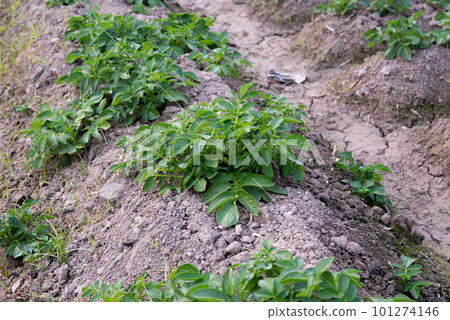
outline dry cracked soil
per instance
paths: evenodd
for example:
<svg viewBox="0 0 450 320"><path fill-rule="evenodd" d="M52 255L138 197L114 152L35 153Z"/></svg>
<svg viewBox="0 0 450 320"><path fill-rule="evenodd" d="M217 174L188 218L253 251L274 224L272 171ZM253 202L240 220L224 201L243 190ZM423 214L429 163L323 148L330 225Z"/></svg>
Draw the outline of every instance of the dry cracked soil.
<svg viewBox="0 0 450 320"><path fill-rule="evenodd" d="M449 118L450 84L444 80L450 77L450 49L434 47L415 52L411 61L384 60L382 46L369 49L361 35L366 30L382 24L387 20L372 14L339 17L335 15L313 15L313 7L321 1L282 1L277 5L247 0L186 0L168 1L170 10L190 12L215 18L214 31L228 31L231 43L254 65L244 69L237 79L223 78L202 70L184 56L178 61L182 68L196 73L201 85L183 91L190 103L210 101L251 80L263 91L284 94L291 102L306 104L309 117L307 137L315 147L313 157L305 163L305 179L300 184L291 179L278 179L277 183L288 191L288 196L274 196L272 202L260 205L262 214L250 221L248 215L242 215L237 225L227 229L218 225L213 215L207 214L200 194L190 191L179 194L167 192L160 196L153 192L143 193L134 176L109 173L108 168L122 157L123 150L114 145L120 136L132 134L141 123L126 127L117 124L105 133L104 141L94 143L87 153L62 165L55 159L44 173L25 170L28 141L17 132L29 125L39 104L47 100L57 107L78 93L75 87L54 84L56 78L69 72L73 66L65 64L65 56L77 47L63 40L67 17L82 14L84 9L76 6L47 8L41 0L23 0L18 9L18 21L2 33L2 42L16 43L13 55L16 62L2 76L0 84L0 149L2 154L0 216L8 209L30 197L41 199L36 211L52 209L71 236L67 263L60 265L56 260L46 259L37 268L2 255L0 301L79 301L82 287L100 278L112 283L123 277L126 284L145 271L151 280L161 280L181 262L192 263L205 270L223 274L230 264L245 261L269 237L278 249L287 249L310 265L327 256L335 256L334 269L353 267L362 270L363 296L376 295L390 296L403 291L395 282L390 262L398 261L401 253L417 256L426 271L423 277L433 284L422 290L421 301L447 301L449 296L450 221L449 202L450 164ZM353 195L347 185L340 183L344 176L332 167L338 152L350 151L363 163L385 163L394 172L384 176L383 183L394 204L393 210L369 206ZM154 8L148 15L134 14L123 0L90 1L88 8L98 3L100 13L131 14L141 20L165 17L168 8ZM266 74L272 71L306 77L305 83L285 86L269 81ZM427 26L436 14L436 8L414 0L414 9L427 12L420 23ZM23 102L31 97L30 115L25 116L12 112L12 107ZM162 115L162 121L169 120L183 105L167 105Z"/></svg>

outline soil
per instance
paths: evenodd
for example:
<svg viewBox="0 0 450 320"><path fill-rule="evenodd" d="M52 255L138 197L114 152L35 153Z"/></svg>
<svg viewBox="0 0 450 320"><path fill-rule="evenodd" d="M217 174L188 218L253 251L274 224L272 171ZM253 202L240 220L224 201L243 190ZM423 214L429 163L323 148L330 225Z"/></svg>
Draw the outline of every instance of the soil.
<svg viewBox="0 0 450 320"><path fill-rule="evenodd" d="M308 105L310 132L306 135L314 147L313 157L305 163L305 180L299 183L290 178L276 181L288 191L288 196L274 196L271 203L260 204L261 215L251 221L243 214L236 226L225 229L216 223L214 215L207 214L200 194L190 191L178 195L167 192L160 197L153 192L143 193L134 176L108 173L108 168L118 161L124 150L114 145L120 136L132 134L142 123L126 127L116 125L105 133L105 140L94 143L86 154L70 159L69 165L63 165L56 159L42 172L25 171L28 141L16 133L28 126L40 102L49 101L56 106L63 106L66 100L76 94L74 87L54 85L55 78L69 72L72 66L64 63L65 57L75 46L62 40L67 17L82 14L82 8L75 6L48 8L39 0L24 0L19 9L20 22L5 33L12 40L25 31L30 22L41 27L42 34L29 45L21 48L14 69L0 81L0 104L2 109L0 147L3 157L0 214L31 197L40 198L37 211L52 210L66 230L72 233L67 263L61 265L53 259L44 260L39 268L2 256L1 265L8 273L0 279L8 290L0 286L0 301L38 300L79 301L82 287L100 278L112 283L123 277L126 284L145 271L152 280L163 280L181 261L197 265L201 269L223 274L229 265L246 260L269 237L278 249L287 249L310 265L327 256L335 256L334 269L353 267L363 270L361 296L377 295L392 296L403 291L394 281L390 262L398 261L401 253L417 257L426 271L423 277L434 284L422 290L421 301L447 301L449 296L450 218L448 206L450 166L448 106L448 49L433 48L415 52L412 62L380 59L382 47L369 51L359 36L366 29L382 22L372 15L362 18L326 55L327 44L336 40L352 18L339 19L333 15L313 17L312 12L315 1L307 1L306 10L298 10L299 1L281 1L280 6L270 6L272 21L266 18L268 8L249 1L231 1L181 0L169 6L216 18L215 31L229 31L232 43L254 66L244 69L240 79L227 79L201 70L184 56L178 61L182 68L196 73L201 83L197 88L183 89L190 102L207 102L236 88L245 80L252 79L262 90L284 93L291 101ZM352 194L348 187L340 182L344 177L332 165L338 151L353 151L356 158L366 163L383 162L394 171L382 181L396 206L392 211L368 206ZM288 88L269 82L266 77L270 70L297 75L306 74L306 83ZM123 0L89 1L99 5L100 13L131 14L130 7ZM31 98L29 116L12 113L12 106L22 103L26 98ZM168 104L159 120L166 121L183 106ZM147 16L132 14L140 19L163 17L168 9L156 8ZM412 74L415 81L404 80ZM430 6L429 15L436 10Z"/></svg>

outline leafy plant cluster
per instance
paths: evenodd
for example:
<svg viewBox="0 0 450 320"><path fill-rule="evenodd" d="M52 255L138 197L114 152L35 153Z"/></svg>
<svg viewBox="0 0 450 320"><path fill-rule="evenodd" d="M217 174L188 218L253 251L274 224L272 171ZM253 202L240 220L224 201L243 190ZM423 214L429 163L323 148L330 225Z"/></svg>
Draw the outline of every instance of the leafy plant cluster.
<svg viewBox="0 0 450 320"><path fill-rule="evenodd" d="M421 288L428 285L432 284L428 282L423 280L411 281L413 277L421 273L422 271L422 265L413 263L417 260L403 255L401 257L401 263L392 263L392 266L396 268L394 271L394 275L400 278L400 283L403 287L404 292L409 292L416 300L419 297Z"/></svg>
<svg viewBox="0 0 450 320"><path fill-rule="evenodd" d="M448 0L428 0L427 3L428 4L433 4L437 6L437 7L441 7L445 9L446 10L450 10L450 1Z"/></svg>
<svg viewBox="0 0 450 320"><path fill-rule="evenodd" d="M267 239L260 250L252 255L252 259L245 263L240 263L230 266L223 277L208 272L202 273L194 266L190 264L183 264L171 273L166 281L145 282L146 275L142 273L129 288L124 287L121 279L114 285L104 284L99 280L92 285L88 285L82 289L82 297L95 301L101 300L105 302L136 301L170 302L175 301L232 302L355 302L360 301L357 295L357 289L363 287L360 281L359 270L355 269L343 269L337 273L328 271L333 262L333 258L326 258L317 263L314 267L304 269L304 261L297 257L293 258L289 251L277 251ZM385 301L412 301L402 294L385 300L379 296L369 299Z"/></svg>
<svg viewBox="0 0 450 320"><path fill-rule="evenodd" d="M209 203L208 213L217 210L216 219L221 225L228 227L235 224L239 218L238 202L242 205L253 215L258 216L258 200L271 201L267 192L287 194L272 182L275 165L279 169L281 177L287 177L290 173L299 182L303 177L303 165L300 159L293 153L293 149L308 150L308 143L301 134L291 134L294 125L298 125L300 130L304 130L302 105L295 107L283 100L273 101L265 94L265 104L258 111L255 107L259 92L249 90L253 83L248 83L240 88L238 93L231 91L228 100L218 97L211 103L195 104L177 114L170 123L157 122L152 126L141 126L130 139L120 138L118 145L125 145L125 153L129 155L127 160L111 167L111 171L122 169L127 175L131 168L140 172L137 179L143 186L144 192L155 188L161 194L170 189L180 192L191 188L199 192L205 192L202 202Z"/></svg>
<svg viewBox="0 0 450 320"><path fill-rule="evenodd" d="M385 172L391 173L391 170L386 166L382 164L369 165L363 166L356 162L350 152L341 152L339 161L335 162L335 168L345 170L352 176L352 180L346 180L341 181L350 185L353 189L354 194L355 194L362 199L366 200L370 205L386 205L390 207L393 205L385 193L385 189L381 183L382 177L380 173Z"/></svg>
<svg viewBox="0 0 450 320"><path fill-rule="evenodd" d="M343 15L348 12L358 9L357 4L367 7L381 16L388 14L398 14L412 8L412 0L358 0L329 0L327 4L321 4L315 7L314 10L315 13L319 13L323 12L325 15L329 12L335 12L341 15Z"/></svg>
<svg viewBox="0 0 450 320"><path fill-rule="evenodd" d="M127 4L132 4L132 11L136 13L146 14L150 11L151 11L153 7L158 6L165 7L164 1L158 0L126 0Z"/></svg>
<svg viewBox="0 0 450 320"><path fill-rule="evenodd" d="M329 0L328 4L320 4L315 7L314 10L315 13L319 13L324 12L322 13L327 14L329 12L335 12L341 15L343 15L348 12L354 10L358 8L358 7L354 5L359 1L357 0Z"/></svg>
<svg viewBox="0 0 450 320"><path fill-rule="evenodd" d="M43 258L48 256L57 258L61 263L65 261L66 257L65 247L66 243L65 239L59 231L49 222L54 218L52 215L42 214L38 216L34 215L30 207L37 203L36 199L27 199L20 208L7 210L4 220L0 219L0 246L6 249L4 254L12 256L14 258L20 258L24 261L35 263L39 261Z"/></svg>
<svg viewBox="0 0 450 320"><path fill-rule="evenodd" d="M44 2L46 3L45 4L51 8L57 5L73 5L77 3L77 1L73 0L48 0ZM85 0L78 0L78 2L83 3L87 3L87 1Z"/></svg>
<svg viewBox="0 0 450 320"><path fill-rule="evenodd" d="M441 28L431 31L431 35L433 36L437 45L448 45L450 42L450 8L448 8L446 12L438 12L435 18L436 22L437 20ZM446 5L450 6L450 2Z"/></svg>
<svg viewBox="0 0 450 320"><path fill-rule="evenodd" d="M386 26L382 31L379 26L375 29L369 30L364 33L363 37L368 40L368 46L369 48L376 44L386 42L388 48L383 55L387 59L391 59L397 56L409 61L412 56L411 49L423 48L427 48L433 40L430 34L423 31L416 21L423 11L414 14L408 18L401 16L397 19L387 22Z"/></svg>
<svg viewBox="0 0 450 320"><path fill-rule="evenodd" d="M246 60L240 59L239 53L227 46L228 42L226 33L219 34L208 31L214 20L210 18L197 18L194 14L181 13L177 14L169 13L167 19L157 19L148 23L137 20L130 16L125 17L101 14L97 14L95 8L84 16L72 17L68 22L68 28L65 34L65 39L80 43L80 48L67 56L66 63L82 62L82 65L76 65L69 74L58 78L57 84L65 83L78 86L80 90L79 97L71 101L67 108L53 108L47 104L43 105L40 112L33 121L30 129L23 131L33 141L27 156L30 161L28 168L38 168L54 154L65 156L73 154L86 147L92 138L102 139L101 132L108 129L112 122L122 121L125 126L137 120L150 121L159 117L158 109L167 102L187 101L186 97L176 90L179 86L194 86L198 80L194 73L183 71L176 63L177 58L186 53L194 54L198 62L206 65L207 69L222 75L236 75L236 69L244 63L249 64Z"/></svg>
<svg viewBox="0 0 450 320"><path fill-rule="evenodd" d="M407 10L412 9L412 0L376 0L378 1L372 0L359 0L360 4L370 9L381 16L388 14L399 14Z"/></svg>

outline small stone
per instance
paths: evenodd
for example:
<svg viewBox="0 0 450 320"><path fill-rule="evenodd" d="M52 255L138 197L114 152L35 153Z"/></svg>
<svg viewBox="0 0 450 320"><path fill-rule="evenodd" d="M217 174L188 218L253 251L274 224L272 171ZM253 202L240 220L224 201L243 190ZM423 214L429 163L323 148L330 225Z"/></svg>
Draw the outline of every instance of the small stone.
<svg viewBox="0 0 450 320"><path fill-rule="evenodd" d="M124 244L128 246L131 245L138 240L139 236L141 232L141 230L139 227L136 227L132 228L131 232L128 233L126 238L124 242Z"/></svg>
<svg viewBox="0 0 450 320"><path fill-rule="evenodd" d="M374 206L372 209L374 214L378 216L383 216L385 212L383 209L377 206Z"/></svg>
<svg viewBox="0 0 450 320"><path fill-rule="evenodd" d="M48 279L44 281L42 285L42 291L47 292L52 290L54 286L54 284L50 281Z"/></svg>
<svg viewBox="0 0 450 320"><path fill-rule="evenodd" d="M75 205L76 201L74 200L68 200L66 201L65 202L63 208L64 212L70 212L74 210Z"/></svg>
<svg viewBox="0 0 450 320"><path fill-rule="evenodd" d="M67 264L63 264L61 268L59 270L59 276L60 282L61 284L65 284L67 282L69 275L69 266Z"/></svg>
<svg viewBox="0 0 450 320"><path fill-rule="evenodd" d="M113 182L106 185L100 190L100 194L104 199L108 200L112 200L118 198L121 191L124 187L124 183L118 182Z"/></svg>
<svg viewBox="0 0 450 320"><path fill-rule="evenodd" d="M387 76L391 74L392 72L392 68L390 66L386 66L381 69L381 73L385 76Z"/></svg>
<svg viewBox="0 0 450 320"><path fill-rule="evenodd" d="M190 223L187 227L187 228L191 233L195 233L199 231L199 225L197 223L194 222Z"/></svg>
<svg viewBox="0 0 450 320"><path fill-rule="evenodd" d="M293 257L297 254L297 250L295 249L289 249L288 251L290 252Z"/></svg>
<svg viewBox="0 0 450 320"><path fill-rule="evenodd" d="M242 246L240 242L235 241L230 244L229 244L225 250L226 253L231 254L237 254L242 251Z"/></svg>
<svg viewBox="0 0 450 320"><path fill-rule="evenodd" d="M391 215L389 213L385 213L381 218L382 223L386 225L389 225L391 219Z"/></svg>
<svg viewBox="0 0 450 320"><path fill-rule="evenodd" d="M214 232L202 231L198 235L201 242L206 245L212 245L218 237L219 236L218 234Z"/></svg>
<svg viewBox="0 0 450 320"><path fill-rule="evenodd" d="M241 238L241 241L244 243L249 243L247 244L252 243L253 243L253 241L252 237L248 236L245 236Z"/></svg>
<svg viewBox="0 0 450 320"><path fill-rule="evenodd" d="M367 268L367 266L362 262L358 260L356 260L354 264L354 267L359 270L366 270Z"/></svg>
<svg viewBox="0 0 450 320"><path fill-rule="evenodd" d="M342 235L344 236L336 237L331 237L330 241L334 243L338 246L344 249L347 245L348 244L348 240L346 236Z"/></svg>
<svg viewBox="0 0 450 320"><path fill-rule="evenodd" d="M172 194L172 191L171 190L167 190L166 192L162 194L162 196L164 199L168 199Z"/></svg>
<svg viewBox="0 0 450 320"><path fill-rule="evenodd" d="M391 218L390 222L390 226L393 228L398 227L407 235L411 234L410 233L411 227L411 223L410 219L406 216L402 214L398 214Z"/></svg>
<svg viewBox="0 0 450 320"><path fill-rule="evenodd" d="M361 78L367 74L367 71L364 69L360 69L358 72L358 78Z"/></svg>
<svg viewBox="0 0 450 320"><path fill-rule="evenodd" d="M361 254L363 253L363 249L362 248L358 243L352 242L348 242L346 249L349 253L354 254Z"/></svg>
<svg viewBox="0 0 450 320"><path fill-rule="evenodd" d="M102 275L104 273L105 269L105 267L101 267L97 270L97 274L100 275Z"/></svg>
<svg viewBox="0 0 450 320"><path fill-rule="evenodd" d="M12 285L11 289L13 294L17 292L23 284L25 279L21 278L19 279Z"/></svg>
<svg viewBox="0 0 450 320"><path fill-rule="evenodd" d="M322 202L326 203L329 203L330 201L330 196L326 193L321 193L319 194L319 198Z"/></svg>
<svg viewBox="0 0 450 320"><path fill-rule="evenodd" d="M235 233L237 236L241 236L243 229L242 230L242 225L238 224L239 225L236 225L235 229Z"/></svg>
<svg viewBox="0 0 450 320"><path fill-rule="evenodd" d="M221 249L226 247L227 245L227 244L224 238L219 238L216 243L216 246Z"/></svg>

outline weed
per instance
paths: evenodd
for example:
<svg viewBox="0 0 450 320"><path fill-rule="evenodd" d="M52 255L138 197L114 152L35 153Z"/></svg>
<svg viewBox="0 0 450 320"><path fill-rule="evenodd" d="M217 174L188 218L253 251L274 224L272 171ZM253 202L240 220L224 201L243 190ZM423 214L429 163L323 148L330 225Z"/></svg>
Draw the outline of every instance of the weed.
<svg viewBox="0 0 450 320"><path fill-rule="evenodd" d="M412 0L376 0L378 1L370 0L360 0L359 3L368 8L371 7L372 10L381 16L388 14L399 14L407 10L412 8Z"/></svg>
<svg viewBox="0 0 450 320"><path fill-rule="evenodd" d="M268 102L266 97L266 106L259 111L254 108L259 91L248 91L253 83L248 83L240 88L238 93L230 92L228 101L220 97L216 98L212 103L195 104L175 115L175 119L168 123L159 122L150 127L145 125L137 129L133 137L129 139L123 137L119 139L118 146L126 144L125 153L132 152L126 161L111 167L110 171L122 169L127 175L130 169L141 171L137 179L143 185L143 191L158 189L158 195L170 189L180 192L192 188L198 192L205 192L202 201L210 204L207 212L217 211L216 218L221 225L229 227L239 220L238 201L252 214L258 216L258 200L271 201L266 191L281 194L287 193L273 184L274 172L272 162L277 163L282 178L286 177L291 173L298 182L303 178L303 163L293 153L292 148L299 150L309 150L307 141L302 135L290 134L293 124L298 124L300 129L304 129L303 116L303 106L294 107L283 100Z"/></svg>
<svg viewBox="0 0 450 320"><path fill-rule="evenodd" d="M413 263L417 260L403 255L401 257L401 263L392 263L392 265L395 269L394 270L394 275L400 278L402 280L400 282L403 287L404 292L409 292L416 300L419 297L421 288L428 285L431 285L431 283L422 280L416 281L411 281L413 277L421 273L422 271L422 265Z"/></svg>
<svg viewBox="0 0 450 320"><path fill-rule="evenodd" d="M48 0L44 2L46 3L45 4L51 8L58 5L72 5L76 4L77 1L73 0ZM83 3L87 3L87 1L83 0L78 0Z"/></svg>
<svg viewBox="0 0 450 320"><path fill-rule="evenodd" d="M425 33L416 22L418 18L424 11L413 14L409 19L402 16L397 19L387 22L386 27L383 31L379 26L375 29L369 30L364 33L364 38L368 40L368 46L369 48L378 43L386 42L388 47L384 54L385 59L391 59L397 56L409 61L412 56L411 49L422 48L427 48L430 44L431 41L429 33Z"/></svg>
<svg viewBox="0 0 450 320"><path fill-rule="evenodd" d="M380 172L386 172L391 173L391 170L387 166L380 164L362 166L356 162L350 152L340 153L340 160L335 163L336 168L347 170L352 176L352 181L346 179L342 181L352 187L355 194L362 199L366 200L369 204L376 205L382 205L392 206L391 202L385 194L385 190L382 184L380 183L382 179Z"/></svg>
<svg viewBox="0 0 450 320"><path fill-rule="evenodd" d="M354 5L354 4L358 2L358 0L329 0L328 4L322 4L318 5L314 8L314 12L317 13L324 12L322 13L327 14L329 12L336 12L341 15L343 15L348 12L357 9L358 7Z"/></svg>
<svg viewBox="0 0 450 320"><path fill-rule="evenodd" d="M433 4L439 7L443 7L443 9L448 10L450 10L450 1L448 0L428 0L427 3L428 4Z"/></svg>
<svg viewBox="0 0 450 320"><path fill-rule="evenodd" d="M133 5L132 7L132 11L136 13L144 14L148 14L147 13L152 10L150 9L156 6L160 6L165 7L164 1L160 0L126 0L126 2Z"/></svg>

